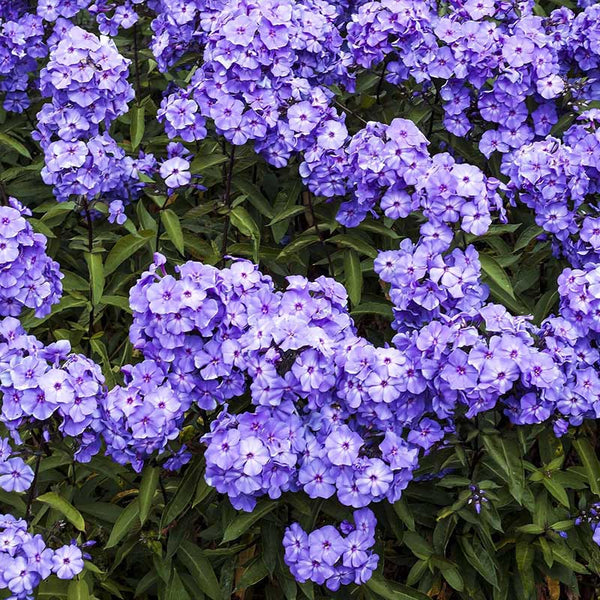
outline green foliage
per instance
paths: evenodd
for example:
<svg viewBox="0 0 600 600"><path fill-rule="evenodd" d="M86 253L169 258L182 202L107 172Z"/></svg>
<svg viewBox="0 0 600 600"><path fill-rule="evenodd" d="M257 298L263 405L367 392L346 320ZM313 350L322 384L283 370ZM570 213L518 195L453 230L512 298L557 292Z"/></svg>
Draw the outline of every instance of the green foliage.
<svg viewBox="0 0 600 600"><path fill-rule="evenodd" d="M44 447L34 498L0 492L0 508L21 517L31 516L33 526L44 528L53 540L97 540L92 559L78 580L69 583L52 578L40 587L37 599L217 600L355 598L374 600L509 600L557 600L595 589L600 571L600 551L586 528L574 527L574 516L600 496L599 430L593 424L580 430L577 438L556 439L544 426L514 428L498 410L471 420L464 418L446 446L425 458L415 480L394 506L378 505L380 568L366 586L333 593L309 584L296 584L283 561L281 542L285 526L296 519L305 528L351 516L334 498L318 504L298 493L259 503L253 513L239 513L203 481L203 448L193 443L208 427L201 415L191 416L185 430L195 457L180 473L170 473L150 464L138 475L100 455L87 464L73 464L71 448L57 437ZM35 228L49 237L49 251L63 267L64 297L46 319L25 315L24 326L45 342L68 339L75 351L88 353L101 364L109 386L121 380L120 367L139 358L126 337L131 320L127 293L158 250L174 263L192 259L216 265L228 254L252 258L280 284L288 274L331 275L347 287L353 316L361 333L380 345L391 341L391 304L372 267L378 251L396 248L400 238L416 236L418 220L394 221L370 217L352 232L335 221L336 205L314 197L302 186L294 160L286 169L272 169L248 147L233 149L208 140L199 144L191 172L201 178L205 190L169 195L157 181L148 186L123 226L90 220L75 202L57 204L40 177L43 156L28 136L26 115L8 118L0 111L0 188L33 208ZM540 231L528 213L510 209L510 225L495 225L482 238L461 237L455 244L475 243L492 297L515 313L532 313L538 322L553 311L557 302L556 276L562 266L550 260L549 243L535 241ZM357 95L341 97L351 128L362 126L353 115L367 111L370 119L388 122L399 113L410 117L429 135L433 145L449 141L435 107L414 104L385 83L379 91L379 72L360 77ZM144 51L137 58L143 97L114 127L113 135L125 147L165 155L167 140L155 118L166 82ZM495 172L467 143L454 139L456 150L489 172ZM489 499L478 515L469 503L470 484L485 490ZM133 58L131 38L119 38L121 52Z"/></svg>

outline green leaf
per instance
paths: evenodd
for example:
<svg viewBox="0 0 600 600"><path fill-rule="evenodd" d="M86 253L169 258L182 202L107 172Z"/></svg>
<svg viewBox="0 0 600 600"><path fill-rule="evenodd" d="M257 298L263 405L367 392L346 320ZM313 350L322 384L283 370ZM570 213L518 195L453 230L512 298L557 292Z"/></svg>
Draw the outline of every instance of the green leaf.
<svg viewBox="0 0 600 600"><path fill-rule="evenodd" d="M213 154L197 156L192 162L190 166L191 173L200 173L205 170L211 167L220 165L228 161L230 159L228 157L222 154L216 153L211 153Z"/></svg>
<svg viewBox="0 0 600 600"><path fill-rule="evenodd" d="M100 301L101 305L102 304L113 306L125 311L126 312L131 313L132 311L129 305L129 299L123 296L107 295L103 295Z"/></svg>
<svg viewBox="0 0 600 600"><path fill-rule="evenodd" d="M312 582L311 581L307 581L303 583L298 583L298 586L301 590L303 592L304 596L310 600L315 600L314 590L314 586Z"/></svg>
<svg viewBox="0 0 600 600"><path fill-rule="evenodd" d="M527 541L518 541L515 547L516 560L519 573L524 588L529 597L534 588L534 578L532 566L533 564L535 553L535 547Z"/></svg>
<svg viewBox="0 0 600 600"><path fill-rule="evenodd" d="M234 187L246 196L252 205L264 216L270 219L272 219L274 215L273 210L269 202L257 186L248 180L240 179L235 179L233 183Z"/></svg>
<svg viewBox="0 0 600 600"><path fill-rule="evenodd" d="M415 531L415 521L411 511L407 504L405 500L401 498L393 504L393 509L396 514L402 521L406 526L409 531Z"/></svg>
<svg viewBox="0 0 600 600"><path fill-rule="evenodd" d="M484 579L494 587L498 588L497 568L492 558L480 542L474 538L473 543L464 536L459 536L458 540L464 555L470 565L474 567Z"/></svg>
<svg viewBox="0 0 600 600"><path fill-rule="evenodd" d="M88 585L85 580L79 579L70 582L67 593L68 600L87 600L90 598Z"/></svg>
<svg viewBox="0 0 600 600"><path fill-rule="evenodd" d="M545 529L543 526L535 524L529 524L517 527L517 531L521 533L536 535L540 535L544 533Z"/></svg>
<svg viewBox="0 0 600 600"><path fill-rule="evenodd" d="M554 558L551 550L550 545L547 540L543 537L539 537L537 540L541 548L545 563L551 568L554 563Z"/></svg>
<svg viewBox="0 0 600 600"><path fill-rule="evenodd" d="M190 600L190 597L177 571L173 570L167 589L165 600Z"/></svg>
<svg viewBox="0 0 600 600"><path fill-rule="evenodd" d="M154 231L148 230L141 230L138 235L130 234L120 238L113 247L106 258L104 271L106 276L114 272L126 259L131 257L138 250L148 243L155 235Z"/></svg>
<svg viewBox="0 0 600 600"><path fill-rule="evenodd" d="M434 551L430 543L428 542L418 533L409 531L404 534L403 541L418 558L425 559L432 555Z"/></svg>
<svg viewBox="0 0 600 600"><path fill-rule="evenodd" d="M88 266L88 270L90 278L90 284L92 296L92 302L95 306L100 302L104 288L105 281L105 277L102 260L102 255L98 253L93 253L85 252L85 258Z"/></svg>
<svg viewBox="0 0 600 600"><path fill-rule="evenodd" d="M160 474L160 469L157 467L146 466L144 469L139 491L139 505L140 509L139 514L140 523L143 525L149 514L152 505L152 501L157 488Z"/></svg>
<svg viewBox="0 0 600 600"><path fill-rule="evenodd" d="M559 521L552 524L551 527L554 531L565 531L570 529L574 527L574 522L571 520L561 520L563 521Z"/></svg>
<svg viewBox="0 0 600 600"><path fill-rule="evenodd" d="M15 151L22 156L31 160L31 156L27 148L19 141L4 133L0 133L0 144L9 148Z"/></svg>
<svg viewBox="0 0 600 600"><path fill-rule="evenodd" d="M504 270L496 260L488 255L480 253L479 258L482 270L486 277L512 298L515 299L514 291L510 279Z"/></svg>
<svg viewBox="0 0 600 600"><path fill-rule="evenodd" d="M407 118L411 120L417 125L423 121L427 117L431 115L432 110L431 106L424 102L422 103L411 106L406 115Z"/></svg>
<svg viewBox="0 0 600 600"><path fill-rule="evenodd" d="M549 290L543 294L536 304L533 313L535 323L540 324L549 314L558 301L559 295L557 290Z"/></svg>
<svg viewBox="0 0 600 600"><path fill-rule="evenodd" d="M464 587L464 583L463 579L458 570L455 566L454 566L441 569L443 577L448 583L451 587L457 591L463 591Z"/></svg>
<svg viewBox="0 0 600 600"><path fill-rule="evenodd" d="M406 579L406 583L410 586L420 582L429 568L428 561L421 560L417 560L412 566Z"/></svg>
<svg viewBox="0 0 600 600"><path fill-rule="evenodd" d="M186 567L202 591L212 600L222 600L222 595L218 581L211 564L200 548L188 541L183 541L177 551L177 555L181 561Z"/></svg>
<svg viewBox="0 0 600 600"><path fill-rule="evenodd" d="M519 448L512 439L504 439L498 435L483 435L483 441L486 449L491 458L501 469L501 477L508 483L509 489L514 498L521 504L524 497L525 479L522 459L519 454Z"/></svg>
<svg viewBox="0 0 600 600"><path fill-rule="evenodd" d="M47 504L65 516L67 520L73 524L79 531L85 531L85 522L81 514L73 505L60 495L54 492L49 492L35 498L38 501Z"/></svg>
<svg viewBox="0 0 600 600"><path fill-rule="evenodd" d="M372 576L366 583L366 587L386 600L431 600L428 596L418 591L398 583L392 582L386 579L379 573L375 572Z"/></svg>
<svg viewBox="0 0 600 600"><path fill-rule="evenodd" d="M543 229L537 225L533 225L526 228L520 235L515 245L514 250L516 252L525 248L539 235L543 233Z"/></svg>
<svg viewBox="0 0 600 600"><path fill-rule="evenodd" d="M255 221L245 208L241 206L237 206L231 211L230 215L231 223L244 235L251 238L253 242L254 256L254 261L258 263L259 259L260 242L261 236L260 231Z"/></svg>
<svg viewBox="0 0 600 600"><path fill-rule="evenodd" d="M105 548L107 549L116 546L134 526L139 521L138 517L139 513L139 503L138 499L135 499L122 511L114 525Z"/></svg>
<svg viewBox="0 0 600 600"><path fill-rule="evenodd" d="M24 501L19 497L19 495L8 492L0 488L0 505L5 505L10 506L17 510L20 514L24 516L26 512L26 505Z"/></svg>
<svg viewBox="0 0 600 600"><path fill-rule="evenodd" d="M562 544L551 544L551 552L556 561L564 565L571 570L577 573L584 574L589 572L585 566L575 560L571 551L570 551L563 542Z"/></svg>
<svg viewBox="0 0 600 600"><path fill-rule="evenodd" d="M354 308L351 312L351 316L372 315L374 314L385 318L389 320L393 320L393 314L392 307L388 304L376 302L366 302Z"/></svg>
<svg viewBox="0 0 600 600"><path fill-rule="evenodd" d="M304 206L296 205L286 208L274 216L268 225L272 226L284 220L289 219L304 213L306 209Z"/></svg>
<svg viewBox="0 0 600 600"><path fill-rule="evenodd" d="M269 571L263 559L261 558L253 562L248 568L244 570L240 579L236 587L236 590L243 590L251 587L261 581L269 575Z"/></svg>
<svg viewBox="0 0 600 600"><path fill-rule="evenodd" d="M542 480L544 487L549 491L552 496L567 508L571 507L570 506L569 499L566 491L563 486L559 484L556 480L551 477L544 477Z"/></svg>
<svg viewBox="0 0 600 600"><path fill-rule="evenodd" d="M130 132L132 151L135 151L143 138L145 130L145 105L140 106L134 105L130 111L131 123L130 128Z"/></svg>
<svg viewBox="0 0 600 600"><path fill-rule="evenodd" d="M588 439L581 437L574 440L573 444L581 460L587 476L591 491L598 496L600 495L600 463L593 448Z"/></svg>
<svg viewBox="0 0 600 600"><path fill-rule="evenodd" d="M66 580L60 580L54 577L41 581L37 590L35 597L39 600L43 599L56 600L59 598L67 598L68 588L70 582Z"/></svg>
<svg viewBox="0 0 600 600"><path fill-rule="evenodd" d="M91 349L102 357L102 371L106 379L106 382L109 388L114 387L115 383L114 374L112 370L110 361L106 347L103 341L97 337L91 337L90 341Z"/></svg>
<svg viewBox="0 0 600 600"><path fill-rule="evenodd" d="M161 220L168 236L170 240L180 253L183 255L185 250L183 232L179 218L175 212L170 209L165 209L161 211Z"/></svg>
<svg viewBox="0 0 600 600"><path fill-rule="evenodd" d="M255 523L278 506L277 502L264 500L258 503L255 508L251 513L243 513L236 516L230 524L226 527L223 538L223 543L235 540L242 535Z"/></svg>
<svg viewBox="0 0 600 600"><path fill-rule="evenodd" d="M349 250L344 253L344 263L345 285L349 296L353 306L359 305L362 293L363 279L361 269L360 260L357 252L353 250Z"/></svg>
<svg viewBox="0 0 600 600"><path fill-rule="evenodd" d="M358 236L353 234L338 234L328 239L327 242L338 245L343 247L350 248L361 254L374 258L378 257L378 253L376 249Z"/></svg>
<svg viewBox="0 0 600 600"><path fill-rule="evenodd" d="M285 260L297 254L301 250L319 241L319 236L316 234L308 234L304 233L295 239L282 250L278 257L279 260Z"/></svg>
<svg viewBox="0 0 600 600"><path fill-rule="evenodd" d="M192 502L197 485L200 478L203 467L202 463L198 461L189 466L180 482L176 492L165 508L161 521L161 527L165 527L181 515Z"/></svg>

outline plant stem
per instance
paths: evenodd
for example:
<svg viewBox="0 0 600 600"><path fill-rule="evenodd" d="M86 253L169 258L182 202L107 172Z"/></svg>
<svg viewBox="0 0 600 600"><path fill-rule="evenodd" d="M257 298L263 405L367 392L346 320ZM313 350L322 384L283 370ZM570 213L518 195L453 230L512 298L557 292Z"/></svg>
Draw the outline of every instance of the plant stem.
<svg viewBox="0 0 600 600"><path fill-rule="evenodd" d="M139 61L138 33L137 23L136 22L133 26L134 57L135 78L136 86L136 102L139 107L142 94Z"/></svg>
<svg viewBox="0 0 600 600"><path fill-rule="evenodd" d="M31 509L32 505L36 492L37 481L39 473L40 466L42 454L38 446L36 453L36 461L34 471L34 475L29 491L26 510L25 518L28 522L31 516Z"/></svg>
<svg viewBox="0 0 600 600"><path fill-rule="evenodd" d="M334 275L333 266L328 246L327 245L323 233L320 229L318 223L314 210L312 199L312 194L308 189L305 193L305 195L313 223L312 224L315 228L315 230L325 251L328 263L329 269L329 274L332 278Z"/></svg>
<svg viewBox="0 0 600 600"><path fill-rule="evenodd" d="M229 209L231 204L231 192L233 173L235 162L235 146L232 146L226 180L224 198L224 203L228 211L225 217L221 255L222 264L224 263L227 252L228 238L230 223Z"/></svg>
<svg viewBox="0 0 600 600"><path fill-rule="evenodd" d="M376 94L377 104L381 104L380 100L380 96L382 91L383 85L385 78L386 71L392 55L388 55L388 56L383 65L381 74L378 83L376 90Z"/></svg>
<svg viewBox="0 0 600 600"><path fill-rule="evenodd" d="M90 309L88 329L88 353L91 353L91 341L93 334L93 330L95 314L94 300L93 296L92 279L90 275ZM87 200L85 200L85 212L87 228L88 242L88 251L91 255L93 251L93 222L89 208L89 204Z"/></svg>
<svg viewBox="0 0 600 600"><path fill-rule="evenodd" d="M360 121L363 125L368 125L367 121L360 116L349 108L338 101L334 99L334 103L339 107L345 112L346 112Z"/></svg>

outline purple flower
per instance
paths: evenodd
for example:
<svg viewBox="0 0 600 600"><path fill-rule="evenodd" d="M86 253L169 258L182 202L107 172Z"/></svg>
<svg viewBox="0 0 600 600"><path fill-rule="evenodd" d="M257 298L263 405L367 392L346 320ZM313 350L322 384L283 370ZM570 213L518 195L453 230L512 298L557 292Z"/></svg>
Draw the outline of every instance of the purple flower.
<svg viewBox="0 0 600 600"><path fill-rule="evenodd" d="M84 563L81 550L76 545L67 545L56 550L53 557L53 571L59 579L71 579L80 573L81 573L84 567Z"/></svg>
<svg viewBox="0 0 600 600"><path fill-rule="evenodd" d="M163 162L160 168L160 174L169 188L178 188L189 184L191 180L191 173L189 172L190 162L180 157L173 157Z"/></svg>
<svg viewBox="0 0 600 600"><path fill-rule="evenodd" d="M27 490L30 486L33 480L34 476L32 469L23 462L21 458L15 457L0 463L0 487L8 492L22 492Z"/></svg>

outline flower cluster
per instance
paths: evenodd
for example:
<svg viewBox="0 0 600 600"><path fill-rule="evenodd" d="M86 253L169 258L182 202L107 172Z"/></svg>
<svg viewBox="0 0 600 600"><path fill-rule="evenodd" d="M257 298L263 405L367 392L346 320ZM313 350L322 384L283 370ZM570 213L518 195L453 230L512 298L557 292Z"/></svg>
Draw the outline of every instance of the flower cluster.
<svg viewBox="0 0 600 600"><path fill-rule="evenodd" d="M11 317L7 317L0 322L0 392L3 398L0 416L2 422L16 437L20 427L27 423L42 424L49 433L53 432L56 423L61 434L77 439L79 447L74 457L84 463L99 451L100 445L98 434L100 419L99 403L104 394L103 385L104 379L98 366L83 355L69 354L71 345L66 341L61 341L45 346L33 336L28 336L17 320Z"/></svg>
<svg viewBox="0 0 600 600"><path fill-rule="evenodd" d="M0 488L9 492L22 492L28 490L34 478L34 471L24 462L22 458L13 454L13 450L8 439L4 438L0 438Z"/></svg>
<svg viewBox="0 0 600 600"><path fill-rule="evenodd" d="M26 308L34 309L36 317L42 317L49 313L52 305L58 302L62 294L61 280L63 276L59 269L59 265L46 255L46 239L43 234L35 233L31 225L24 217L31 215L30 211L22 206L15 198L9 198L9 206L0 206L0 316L18 316Z"/></svg>
<svg viewBox="0 0 600 600"><path fill-rule="evenodd" d="M457 163L449 153L441 153L431 157L427 149L428 141L412 121L398 118L389 125L372 122L354 136L345 150L346 158L335 161L343 170L347 180L346 186L353 198L341 204L337 219L348 227L356 227L378 203L385 215L393 219L400 219L419 209L440 232L448 229L447 224L459 222L464 231L478 235L485 233L491 223L491 211L499 211L503 217L502 201L497 191L500 181L485 176L479 168L468 164ZM306 153L301 173L316 194L326 195L331 190L329 161L322 162L322 154Z"/></svg>
<svg viewBox="0 0 600 600"><path fill-rule="evenodd" d="M145 4L145 0L126 0L118 3L111 0L95 0L89 7L89 13L96 15L96 20L101 34L105 35L116 36L119 32L119 28L128 29L134 26L138 22L139 18L135 6Z"/></svg>
<svg viewBox="0 0 600 600"><path fill-rule="evenodd" d="M59 19L63 21L75 17L79 12L90 4L90 0L39 0L37 4L37 14L42 17L45 21L52 22L58 21Z"/></svg>
<svg viewBox="0 0 600 600"><path fill-rule="evenodd" d="M226 4L226 0L189 0L183 4L180 0L157 0L153 3L156 16L152 22L153 38L150 47L161 71L165 71L179 60L186 53L201 53L212 25Z"/></svg>
<svg viewBox="0 0 600 600"><path fill-rule="evenodd" d="M128 112L127 104L134 96L134 91L127 79L129 62L120 55L113 40L104 36L99 37L69 23L51 48L49 63L42 69L40 87L43 95L51 99L38 114L38 129L35 134L45 153L45 166L41 173L46 184L53 185L56 198L61 202L73 196L81 196L89 200L102 193L104 200L111 195L117 200L129 199L140 185L138 173L151 170L154 165L154 157L141 155L139 161L128 157L107 132L100 129L102 124L106 129L118 116Z"/></svg>
<svg viewBox="0 0 600 600"><path fill-rule="evenodd" d="M106 446L106 453L121 465L130 463L137 472L141 471L145 460L155 453L161 453L167 448L167 444L179 436L184 416L191 404L191 399L178 387L177 394L171 386L163 365L151 360L146 360L136 365L124 369L127 379L125 386L117 386L110 390L102 400L102 433Z"/></svg>
<svg viewBox="0 0 600 600"><path fill-rule="evenodd" d="M321 0L297 3L290 0L261 2L243 1L227 3L217 14L209 9L197 42L206 39L203 64L194 74L190 86L176 91L164 99L158 115L170 137L180 136L188 142L206 137L205 118L211 118L217 131L234 145L241 145L253 140L257 149L275 166L284 166L292 154L308 148L319 137L328 148L340 148L346 139L347 132L342 118L330 106L333 93L321 84L347 79L340 57L342 38L335 25L336 11L333 5ZM178 20L180 24L187 23L188 15L193 23L197 10L193 3L188 14Z"/></svg>
<svg viewBox="0 0 600 600"><path fill-rule="evenodd" d="M6 111L21 113L30 106L29 90L32 86L31 74L36 72L38 68L37 60L46 56L48 51L44 39L43 19L26 11L26 2L3 2L0 8L0 92L4 96L3 106Z"/></svg>
<svg viewBox="0 0 600 600"><path fill-rule="evenodd" d="M484 128L483 134L479 133L481 151L488 156L495 151L506 152L533 140L536 135L544 137L558 120L555 99L560 97L566 88L570 61L563 56L565 46L577 46L565 31L564 20L572 19L572 13L565 14L564 8L554 12L547 21L533 14L533 2L470 2L451 4L445 15L439 17L437 3L381 0L364 3L353 16L348 28L348 39L354 59L360 67L369 67L384 62L382 76L395 85L410 78L422 86L422 93L435 92L440 94L445 112L444 125L447 131L462 137L473 131L476 124ZM530 113L527 103L529 98L535 99L535 109Z"/></svg>
<svg viewBox="0 0 600 600"><path fill-rule="evenodd" d="M375 534L376 518L370 509L361 509L353 513L353 523L346 521L342 522L339 530L329 524L307 534L297 522L286 529L283 543L285 550L285 561L295 578L301 583L311 581L320 585L325 584L333 591L338 590L340 586L353 582L358 585L368 580L377 566L380 557L371 550L375 542Z"/></svg>
<svg viewBox="0 0 600 600"><path fill-rule="evenodd" d="M82 551L74 544L65 545L55 550L48 547L41 535L33 535L29 533L27 523L22 519L18 519L9 514L0 515L0 589L8 590L13 600L27 600L31 598L36 587L44 580L53 574L62 579L72 579L83 571L84 565Z"/></svg>
<svg viewBox="0 0 600 600"><path fill-rule="evenodd" d="M594 204L589 204L589 196L597 192L600 185L600 164L597 157L597 150L600 145L600 134L597 129L600 119L600 112L594 109L583 113L580 117L581 122L568 129L562 140L549 136L544 140L523 146L505 157L502 167L505 174L510 177L509 190L512 196L516 197L535 212L536 223L553 236L553 252L558 256L565 256L573 266L581 266L590 261L600 262L600 220Z"/></svg>

